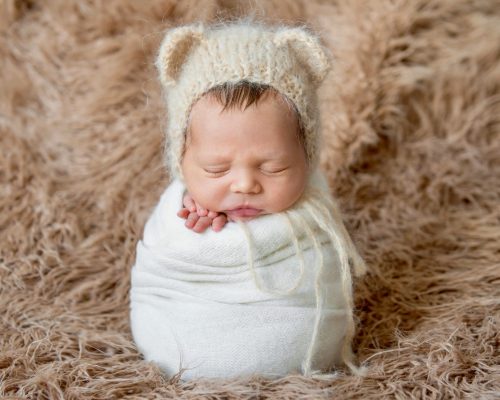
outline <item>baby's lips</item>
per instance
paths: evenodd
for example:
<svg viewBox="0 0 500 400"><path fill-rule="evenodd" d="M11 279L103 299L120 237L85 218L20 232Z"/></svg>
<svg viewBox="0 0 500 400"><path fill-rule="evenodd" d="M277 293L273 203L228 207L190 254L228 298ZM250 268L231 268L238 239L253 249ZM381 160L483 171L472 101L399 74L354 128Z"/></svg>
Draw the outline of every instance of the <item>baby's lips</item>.
<svg viewBox="0 0 500 400"><path fill-rule="evenodd" d="M237 208L239 209L235 209L226 211L226 214L231 217L234 218L234 217L238 218L245 217L254 217L260 214L262 210L253 208Z"/></svg>

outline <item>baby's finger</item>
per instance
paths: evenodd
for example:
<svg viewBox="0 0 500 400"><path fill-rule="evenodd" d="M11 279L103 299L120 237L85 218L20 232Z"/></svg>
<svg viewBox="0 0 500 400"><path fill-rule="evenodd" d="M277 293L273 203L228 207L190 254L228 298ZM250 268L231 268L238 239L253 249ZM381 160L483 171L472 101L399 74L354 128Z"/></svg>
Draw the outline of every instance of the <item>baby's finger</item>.
<svg viewBox="0 0 500 400"><path fill-rule="evenodd" d="M199 217L197 213L193 212L189 214L185 223L185 226L191 229L192 229L197 222L200 217Z"/></svg>
<svg viewBox="0 0 500 400"><path fill-rule="evenodd" d="M177 216L179 216L181 218L186 219L190 213L190 212L187 208L183 208L177 212Z"/></svg>
<svg viewBox="0 0 500 400"><path fill-rule="evenodd" d="M192 197L187 193L186 193L183 199L183 203L186 208L191 212L195 212L196 210L196 205Z"/></svg>
<svg viewBox="0 0 500 400"><path fill-rule="evenodd" d="M227 218L225 214L221 214L212 220L212 229L216 232L220 232L227 222Z"/></svg>
<svg viewBox="0 0 500 400"><path fill-rule="evenodd" d="M208 214L208 210L204 208L198 204L196 204L197 211L198 215L202 217L206 217Z"/></svg>
<svg viewBox="0 0 500 400"><path fill-rule="evenodd" d="M214 219L215 218L219 215L219 213L214 211L209 211L207 216L210 218Z"/></svg>
<svg viewBox="0 0 500 400"><path fill-rule="evenodd" d="M207 217L200 217L194 226L193 229L195 232L200 233L204 232L211 224L213 220Z"/></svg>

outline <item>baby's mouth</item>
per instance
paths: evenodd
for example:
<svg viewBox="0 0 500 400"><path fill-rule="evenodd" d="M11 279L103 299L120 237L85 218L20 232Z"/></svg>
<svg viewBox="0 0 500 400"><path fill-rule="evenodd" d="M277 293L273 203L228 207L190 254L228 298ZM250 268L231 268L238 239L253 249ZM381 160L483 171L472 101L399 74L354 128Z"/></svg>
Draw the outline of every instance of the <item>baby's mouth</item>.
<svg viewBox="0 0 500 400"><path fill-rule="evenodd" d="M250 218L254 217L258 215L262 212L262 210L249 207L243 207L239 208L236 208L231 210L227 210L225 213L227 214L230 219L235 219Z"/></svg>

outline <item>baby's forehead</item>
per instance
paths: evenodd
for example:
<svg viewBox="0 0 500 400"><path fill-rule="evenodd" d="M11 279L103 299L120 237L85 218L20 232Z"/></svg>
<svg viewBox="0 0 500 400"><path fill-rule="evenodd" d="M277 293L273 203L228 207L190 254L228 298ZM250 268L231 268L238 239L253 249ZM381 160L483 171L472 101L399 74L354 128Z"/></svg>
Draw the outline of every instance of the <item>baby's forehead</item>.
<svg viewBox="0 0 500 400"><path fill-rule="evenodd" d="M205 117L201 116L197 118L196 124L192 123L189 124L186 129L186 137L197 138L205 138L207 132L216 132L219 139L230 139L237 136L237 127L243 127L248 126L244 123L232 123L225 124L221 122L212 123L211 117ZM263 128L268 134L260 140L270 140L273 138L273 134L277 133L277 128L272 129L273 124L268 124L269 121L263 118L260 121ZM296 135L289 136L285 134L284 139L293 139L298 133L298 127L290 124L288 131L292 132Z"/></svg>
<svg viewBox="0 0 500 400"><path fill-rule="evenodd" d="M210 153L215 154L221 152L223 146L230 146L230 147L244 150L247 146L246 142L242 142L237 134L229 130L219 130L215 139L212 135L206 135L206 131L202 129L193 129L189 127L186 132L184 148L186 149L191 146L196 146L198 150L204 153ZM271 150L270 154L277 153L283 145L288 146L288 143L293 144L299 142L304 146L299 137L298 132L293 131L292 134L285 134L270 130L264 135L256 140L261 144L266 144ZM266 158L273 158L272 155Z"/></svg>
<svg viewBox="0 0 500 400"><path fill-rule="evenodd" d="M205 147L212 148L214 142L222 143L239 150L247 144L238 142L237 134L245 131L249 134L245 138L257 136L260 143L264 143L271 148L278 149L283 146L293 145L298 139L304 151L306 151L303 125L297 108L293 102L273 87L256 83L243 81L233 84L226 83L214 86L193 103L190 110L186 125L184 137L183 154L190 146L197 145L197 151L205 152ZM260 135L263 131L267 135Z"/></svg>

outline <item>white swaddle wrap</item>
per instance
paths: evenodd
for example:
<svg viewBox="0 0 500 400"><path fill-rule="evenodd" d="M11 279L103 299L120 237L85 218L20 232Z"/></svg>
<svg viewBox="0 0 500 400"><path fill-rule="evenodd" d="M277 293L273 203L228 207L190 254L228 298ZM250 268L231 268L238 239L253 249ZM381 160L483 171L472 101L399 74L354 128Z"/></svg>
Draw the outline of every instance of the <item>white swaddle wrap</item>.
<svg viewBox="0 0 500 400"><path fill-rule="evenodd" d="M182 380L203 377L233 377L255 373L271 377L279 377L293 372L310 374L345 362L352 367L350 343L353 334L351 282L347 257L351 258L356 272L364 272L364 266L346 232L336 210L332 210L334 235L325 233L324 226L328 221L318 222L313 209L323 208L317 198L330 196L323 176L318 171L310 181L306 193L317 193L316 201L300 201L286 212L262 216L247 222L229 223L218 234L209 229L200 235L186 228L183 220L176 215L180 209L185 188L181 181L175 180L167 188L146 224L143 239L137 243L136 262L132 269L131 292L131 329L138 348L148 360L154 361L169 375L175 374L183 367ZM337 251L340 244L344 251Z"/></svg>

